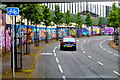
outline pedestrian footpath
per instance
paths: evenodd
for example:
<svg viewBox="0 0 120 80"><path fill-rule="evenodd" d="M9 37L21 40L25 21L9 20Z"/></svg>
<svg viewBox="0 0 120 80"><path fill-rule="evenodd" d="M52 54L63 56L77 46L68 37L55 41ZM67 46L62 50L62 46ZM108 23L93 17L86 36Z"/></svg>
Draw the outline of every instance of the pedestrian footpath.
<svg viewBox="0 0 120 80"><path fill-rule="evenodd" d="M32 72L34 69L35 64L36 60L37 53L38 53L45 47L57 41L55 40L49 40L49 41L48 45L47 43L44 42L46 41L41 41L39 42L39 46L37 47L34 46L34 43L30 44L30 54L26 55L27 54L22 54L22 69L17 71L16 73L15 71L15 78L31 78L32 76ZM8 52L3 54L2 57L2 80L4 80L6 78L12 78L11 63L11 51Z"/></svg>

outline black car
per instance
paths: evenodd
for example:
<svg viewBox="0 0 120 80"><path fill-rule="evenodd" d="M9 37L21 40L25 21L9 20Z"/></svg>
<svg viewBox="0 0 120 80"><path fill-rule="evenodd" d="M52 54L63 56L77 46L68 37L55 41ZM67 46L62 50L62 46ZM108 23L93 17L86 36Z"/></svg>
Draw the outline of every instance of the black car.
<svg viewBox="0 0 120 80"><path fill-rule="evenodd" d="M75 39L70 37L70 38L65 37L65 39L64 37L61 41L60 39L60 50L67 50L67 49L71 50L76 51L76 43Z"/></svg>

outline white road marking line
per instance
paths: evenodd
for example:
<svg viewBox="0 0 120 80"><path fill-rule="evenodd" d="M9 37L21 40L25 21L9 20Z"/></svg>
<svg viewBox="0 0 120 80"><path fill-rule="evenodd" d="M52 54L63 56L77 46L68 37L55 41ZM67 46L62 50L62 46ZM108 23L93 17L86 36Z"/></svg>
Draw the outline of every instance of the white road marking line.
<svg viewBox="0 0 120 80"><path fill-rule="evenodd" d="M98 63L98 64L103 65L103 63L99 62Z"/></svg>
<svg viewBox="0 0 120 80"><path fill-rule="evenodd" d="M58 57L57 59L56 57L56 62L59 63Z"/></svg>
<svg viewBox="0 0 120 80"><path fill-rule="evenodd" d="M67 77L63 76L63 79L66 80L66 78Z"/></svg>
<svg viewBox="0 0 120 80"><path fill-rule="evenodd" d="M57 48L56 46L53 50L54 54L55 52L56 47Z"/></svg>
<svg viewBox="0 0 120 80"><path fill-rule="evenodd" d="M118 71L113 71L114 73L120 76L120 73L116 72Z"/></svg>
<svg viewBox="0 0 120 80"><path fill-rule="evenodd" d="M83 48L82 49L83 51Z"/></svg>
<svg viewBox="0 0 120 80"><path fill-rule="evenodd" d="M53 55L53 53L41 53L41 55Z"/></svg>
<svg viewBox="0 0 120 80"><path fill-rule="evenodd" d="M78 39L77 41L79 41Z"/></svg>
<svg viewBox="0 0 120 80"><path fill-rule="evenodd" d="M55 52L55 49L52 51Z"/></svg>
<svg viewBox="0 0 120 80"><path fill-rule="evenodd" d="M62 68L59 64L58 67L61 73L63 73L63 72Z"/></svg>
<svg viewBox="0 0 120 80"><path fill-rule="evenodd" d="M82 52L85 54L87 52Z"/></svg>
<svg viewBox="0 0 120 80"><path fill-rule="evenodd" d="M89 56L87 57L91 59L93 57Z"/></svg>
<svg viewBox="0 0 120 80"><path fill-rule="evenodd" d="M107 50L107 52L112 53L112 52Z"/></svg>
<svg viewBox="0 0 120 80"><path fill-rule="evenodd" d="M114 54L115 56L119 56L120 55Z"/></svg>
<svg viewBox="0 0 120 80"><path fill-rule="evenodd" d="M56 56L56 53L54 53L54 56Z"/></svg>

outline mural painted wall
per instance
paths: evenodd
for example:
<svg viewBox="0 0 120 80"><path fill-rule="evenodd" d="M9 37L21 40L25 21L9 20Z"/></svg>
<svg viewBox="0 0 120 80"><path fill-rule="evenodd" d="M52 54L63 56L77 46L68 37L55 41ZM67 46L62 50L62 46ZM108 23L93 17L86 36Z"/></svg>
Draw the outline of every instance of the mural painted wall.
<svg viewBox="0 0 120 80"><path fill-rule="evenodd" d="M5 40L4 37L5 39L4 35L5 37L4 32L4 26L0 26L0 47L2 50L5 46L4 42L5 44Z"/></svg>
<svg viewBox="0 0 120 80"><path fill-rule="evenodd" d="M25 28L28 26L25 25L16 25L17 32L17 45L21 44L20 43L26 43L26 34L25 36L26 30L28 30L29 36L28 42L33 42L36 40L34 39L44 40L45 38L45 28L43 27L37 27L37 36L36 33L36 27L34 26L29 26L27 27L29 28ZM78 36L76 35L82 36L83 34L85 35L89 33L89 30L85 28L79 28L81 29L75 28L70 28L70 35L73 36ZM12 31L11 28L12 30L12 25L8 25L10 26L6 26L6 49L7 51L10 50L11 44L11 35ZM58 36L61 38L65 36L67 36L68 32L68 28L63 27L59 27L61 28L58 28ZM0 48L1 46L4 47L5 47L5 40L4 29L5 29L3 25L1 28L0 26L0 37L1 37L0 39L0 43L4 43L2 44L0 44ZM47 29L49 36L48 35L49 39L52 39L56 38L56 28L49 28ZM106 28L103 28L100 30L104 31L105 34L112 34L114 31L115 30L111 27L112 28L108 27L104 27ZM99 34L99 28L98 26L94 26L93 30L94 34ZM20 41L18 38L19 37L21 36L23 37L21 42Z"/></svg>
<svg viewBox="0 0 120 80"><path fill-rule="evenodd" d="M93 26L93 34L100 34L100 28L97 26Z"/></svg>

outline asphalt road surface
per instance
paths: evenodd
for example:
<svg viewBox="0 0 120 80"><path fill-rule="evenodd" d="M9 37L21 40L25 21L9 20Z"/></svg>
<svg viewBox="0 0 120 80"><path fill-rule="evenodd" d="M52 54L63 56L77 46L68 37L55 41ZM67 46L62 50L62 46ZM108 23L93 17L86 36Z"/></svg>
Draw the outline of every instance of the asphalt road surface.
<svg viewBox="0 0 120 80"><path fill-rule="evenodd" d="M77 50L75 51L70 51L72 50L66 51L61 51L60 49L59 42L53 43L55 44L50 45L45 48L38 54L37 59L36 66L33 75L34 78L60 78L66 80L68 79L66 78L71 78L86 79L91 78L97 79L104 80L108 78L110 78L107 80L113 80L114 78L117 80L119 79L120 73L119 69L118 68L120 67L119 63L120 65L119 59L120 55L118 51L111 48L108 44L109 41L113 39L112 38L111 36L97 36L93 37L83 38L76 39L77 45ZM94 79L90 79L92 80Z"/></svg>

